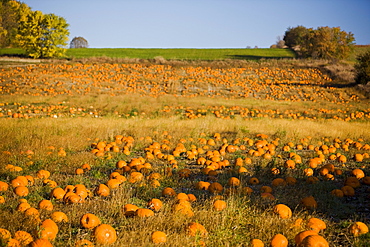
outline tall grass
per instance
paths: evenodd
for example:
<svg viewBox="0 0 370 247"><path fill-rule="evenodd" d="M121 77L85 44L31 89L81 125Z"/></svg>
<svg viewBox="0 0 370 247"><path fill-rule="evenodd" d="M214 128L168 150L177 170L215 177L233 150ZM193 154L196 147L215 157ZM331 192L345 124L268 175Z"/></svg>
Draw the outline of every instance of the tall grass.
<svg viewBox="0 0 370 247"><path fill-rule="evenodd" d="M154 189L145 184L139 186L126 183L114 190L109 198L94 197L82 204L67 205L53 200L54 211L62 211L68 214L70 222L59 224L60 229L57 238L54 242L54 246L73 246L77 238L90 238L91 230L81 229L79 219L86 212L95 213L104 223L114 225L118 233L118 241L111 246L151 246L150 233L158 230L165 231L168 237L167 246L196 246L199 239L185 235L185 225L194 220L203 224L211 234L206 238L200 238L210 246L246 246L251 239L259 238L267 244L275 233L282 233L291 241L305 227L292 227L296 219L301 218L305 220L311 217L318 217L327 222L328 228L323 234L331 243L352 246L358 241L347 235L345 225L347 221L336 223L341 217L365 220L359 216L355 216L353 208L343 206L343 200L326 196L336 185L323 182L307 187L301 174L293 173L299 180L299 185L274 188L274 195L279 198L276 202L261 199L258 193L260 186L252 187L257 192L249 197L238 194L223 197L228 205L227 209L221 212L212 211L213 196L207 192L194 190L194 180L209 179L191 166L179 165L193 170L192 179L180 179L176 176L161 178L161 188ZM238 137L253 137L260 132L269 135L271 139L280 138L280 143L295 142L304 137L313 136L312 143L318 143L323 136L332 139L337 138L370 139L370 123L358 123L297 120L272 120L262 119L250 121L237 120L224 120L211 118L186 120L174 117L157 119L115 119L107 118L99 119L93 118L71 119L40 119L20 120L0 119L0 137L2 141L0 151L9 150L13 155L0 154L2 164L16 164L26 168L24 174L32 174L41 169L48 169L52 174L52 179L58 182L59 186L64 187L69 184L84 184L91 190L99 183L107 182L109 173L114 170L115 161L129 158L118 155L111 160L98 160L89 152L91 143L96 139L111 141L116 134L131 135L135 138L135 146L144 148L145 144L140 141L140 137L153 136L155 142L167 138L161 135L165 130L172 136L169 140L174 143L181 138L190 137L196 139L204 132L208 138L217 132L230 141ZM175 199L161 197L161 189L167 186L176 188L177 192L195 193L199 201L192 203L195 215L191 218L176 214L172 210ZM16 211L10 214L8 209L17 207L17 201L11 191L5 194L7 201L0 212L0 220L2 224L10 221L11 225L3 225L12 232L21 229L32 232L35 226L26 219L18 220L24 214ZM129 202L141 207L146 207L147 201L152 198L161 198L165 206L153 217L147 219L127 218L123 215L122 207ZM271 174L256 170L253 166L264 165L257 161L250 169L251 174L239 175L232 171L220 172L216 180L225 185L229 176L238 176L245 185L250 175L258 176L263 184L270 185ZM42 185L42 181L37 181L31 188L32 196L26 198L33 207L42 199L46 197L51 189ZM295 204L301 197L313 193L321 205L317 211L306 211ZM276 203L284 203L293 209L293 217L283 221L272 213L272 206ZM65 148L69 154L61 159L47 153L49 145ZM74 175L73 170L87 162L93 167L92 171L80 176ZM33 158L34 164L26 165L31 160L19 153L28 149L33 150L35 154ZM7 179L6 174L12 178L19 174L8 174L1 167L0 172L2 180ZM154 171L161 171L161 166L152 161ZM142 149L137 148L131 158L139 156ZM41 210L43 219L48 218L50 213ZM337 236L334 231L340 231L341 236Z"/></svg>

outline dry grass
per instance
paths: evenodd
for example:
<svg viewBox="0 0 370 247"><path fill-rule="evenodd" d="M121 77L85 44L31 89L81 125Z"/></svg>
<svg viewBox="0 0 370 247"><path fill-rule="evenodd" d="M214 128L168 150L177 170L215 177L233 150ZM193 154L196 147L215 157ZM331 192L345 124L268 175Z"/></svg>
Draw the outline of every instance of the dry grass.
<svg viewBox="0 0 370 247"><path fill-rule="evenodd" d="M210 118L190 120L183 120L175 117L168 119L85 119L37 119L26 121L1 120L2 127L0 134L3 141L0 149L9 151L14 154L10 159L1 158L3 162L25 166L28 160L24 157L17 157L19 151L34 150L35 156L31 159L39 164L24 170L31 174L38 169L47 169L53 173L52 178L61 186L82 183L92 189L99 183L104 183L115 163L96 160L88 151L93 138L111 141L116 134L131 135L136 139L147 136L155 136L154 132L169 131L174 141L186 136L197 138L201 132L211 137L216 131L230 140L245 137L253 138L257 133L263 133L275 138L281 138L281 143L296 142L300 139L309 136L313 137L312 143L320 141L321 137L346 139L346 138L370 140L369 123L353 123L334 121L277 120L271 121L265 119L249 121L239 120L226 120ZM217 213L210 211L211 203L209 194L195 191L190 181L181 181L182 188L176 187L178 192L193 192L200 201L193 204L195 215L192 219L172 214L171 206L175 201L164 199L165 208L153 218L142 220L134 218L126 219L122 214L122 206L127 203L133 203L144 208L149 198L161 198L159 189L152 190L145 186L141 189L126 185L115 191L113 196L107 199L94 198L81 205L66 205L55 202L55 211L60 210L67 213L71 220L71 223L61 225L61 232L58 238L64 242L54 242L58 246L66 243L72 246L76 238L90 237L90 230L79 230L79 218L83 212L93 212L107 223L114 225L119 233L119 240L114 246L137 246L150 245L149 233L157 230L164 230L168 236L168 246L193 246L195 239L185 235L184 226L194 219L203 223L211 234L205 241L212 246L242 246L252 238L259 238L267 242L277 231L292 239L301 228L289 230L297 217L307 219L313 216L325 218L328 224L335 224L321 212L326 212L327 208L313 214L302 209L294 203L307 192L304 183L294 189L298 196L292 202L286 195L291 193L292 188L280 189L274 192L280 203L284 203L294 208L294 218L282 221L272 214L271 203L259 199L258 194L251 197L237 196L226 198L229 208L225 211ZM33 206L46 195L50 189L45 188L39 181L32 190L37 196L27 198ZM68 152L67 157L56 159L45 155L49 145L64 147ZM88 173L82 177L76 177L72 171L83 163L89 163L96 168L91 177ZM17 204L15 197L7 192L7 207L15 208ZM329 233L339 227L333 227L324 235L334 242L344 243L342 238L335 240ZM176 182L170 179L161 181L164 186L176 186ZM330 186L311 188L314 192L334 188ZM219 176L220 183L225 184L229 175ZM22 228L21 223L7 228L12 231ZM0 218L4 220L10 215L4 210ZM16 212L11 215L15 219L21 215ZM263 184L267 184L272 180L265 178ZM242 181L246 182L248 177L241 176ZM333 212L341 206L333 205ZM45 212L42 217L47 218L49 213ZM31 231L31 227L26 229Z"/></svg>

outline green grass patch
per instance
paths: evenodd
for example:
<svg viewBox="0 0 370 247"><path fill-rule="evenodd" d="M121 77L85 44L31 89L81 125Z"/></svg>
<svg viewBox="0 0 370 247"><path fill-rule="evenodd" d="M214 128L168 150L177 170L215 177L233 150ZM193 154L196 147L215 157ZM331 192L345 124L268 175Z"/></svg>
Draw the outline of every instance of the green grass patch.
<svg viewBox="0 0 370 247"><path fill-rule="evenodd" d="M120 58L154 59L160 57L170 60L216 60L235 59L250 60L288 58L295 58L295 53L288 49L164 49L154 48L150 49L128 48L79 48L77 49L67 49L66 57L71 58L86 58L97 57ZM13 48L0 49L0 56L23 56L25 52L21 49Z"/></svg>
<svg viewBox="0 0 370 247"><path fill-rule="evenodd" d="M142 59L160 59L160 57L169 60L223 60L227 59L246 60L275 59L286 58L296 58L296 54L290 49L272 49L268 48L250 49L206 49L184 48L173 48L169 49L153 48L80 48L76 49L67 49L66 58L87 58L96 57ZM25 52L21 49L17 48L2 48L0 51L0 56L24 56ZM363 53L370 49L370 46L356 46L353 52L347 60L351 62L355 62L358 55Z"/></svg>
<svg viewBox="0 0 370 247"><path fill-rule="evenodd" d="M356 60L357 56L358 56L368 51L370 51L370 45L368 46L356 46L354 50L351 54L349 58L348 57L348 61L355 62L356 62Z"/></svg>
<svg viewBox="0 0 370 247"><path fill-rule="evenodd" d="M19 48L2 48L4 49L0 49L0 56L23 56L25 54L24 50L23 50Z"/></svg>
<svg viewBox="0 0 370 247"><path fill-rule="evenodd" d="M164 59L179 60L212 60L237 59L258 60L264 58L266 59L271 58L295 58L295 53L288 49L145 49L117 48L113 49L101 48L83 48L79 49L67 49L67 56L75 58L98 57L126 58L153 59L157 57L163 57Z"/></svg>

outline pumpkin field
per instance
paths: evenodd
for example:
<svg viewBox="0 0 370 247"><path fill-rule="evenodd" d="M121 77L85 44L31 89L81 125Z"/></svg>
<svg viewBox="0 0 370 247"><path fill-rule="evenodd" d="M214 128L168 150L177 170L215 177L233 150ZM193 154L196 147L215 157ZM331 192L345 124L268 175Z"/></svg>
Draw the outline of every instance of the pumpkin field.
<svg viewBox="0 0 370 247"><path fill-rule="evenodd" d="M169 63L165 61L147 62L81 62L73 61L56 61L28 64L16 63L0 64L0 246L248 246L370 246L370 204L370 102L357 87L335 78L318 67L305 65L297 60L245 61L234 66L225 62Z"/></svg>

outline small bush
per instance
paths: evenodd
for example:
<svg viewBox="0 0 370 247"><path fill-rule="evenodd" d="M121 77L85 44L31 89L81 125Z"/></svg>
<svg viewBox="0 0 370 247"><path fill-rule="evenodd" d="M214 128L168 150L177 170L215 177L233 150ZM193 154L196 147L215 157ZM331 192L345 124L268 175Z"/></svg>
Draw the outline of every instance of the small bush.
<svg viewBox="0 0 370 247"><path fill-rule="evenodd" d="M362 84L366 84L370 82L370 51L365 52L367 53L362 54L357 57L357 64L355 65L356 75L355 79L357 83Z"/></svg>

